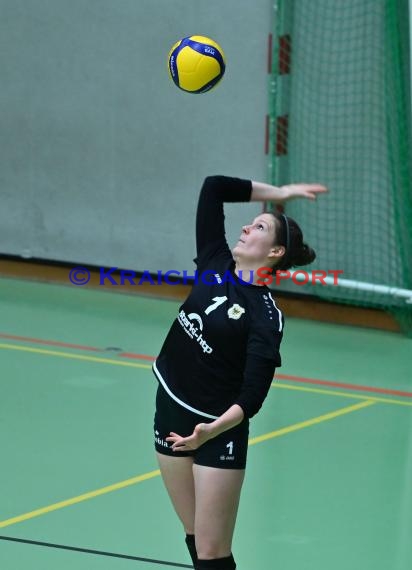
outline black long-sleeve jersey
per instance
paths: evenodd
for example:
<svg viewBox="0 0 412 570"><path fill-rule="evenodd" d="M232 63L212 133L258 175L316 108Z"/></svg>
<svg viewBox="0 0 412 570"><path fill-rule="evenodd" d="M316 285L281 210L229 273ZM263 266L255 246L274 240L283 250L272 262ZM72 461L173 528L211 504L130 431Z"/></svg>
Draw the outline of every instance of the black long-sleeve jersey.
<svg viewBox="0 0 412 570"><path fill-rule="evenodd" d="M250 200L252 185L251 181L214 175L205 179L199 198L196 221L197 263L198 277L190 295L180 308L178 315L173 323L153 368L155 375L171 397L182 406L202 416L214 419L222 414L233 404L238 404L243 410L246 417L251 417L260 409L267 394L276 368L282 364L279 349L282 340L284 320L272 297L269 289L264 285L253 285L238 278L234 271L235 263L225 237L223 202L246 202Z"/></svg>

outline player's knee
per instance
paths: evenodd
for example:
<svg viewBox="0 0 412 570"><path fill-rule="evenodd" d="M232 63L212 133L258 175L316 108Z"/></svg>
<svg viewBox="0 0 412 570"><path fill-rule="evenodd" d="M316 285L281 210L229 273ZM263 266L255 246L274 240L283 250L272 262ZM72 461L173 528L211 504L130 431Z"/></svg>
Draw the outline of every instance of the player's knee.
<svg viewBox="0 0 412 570"><path fill-rule="evenodd" d="M217 540L201 538L196 536L196 548L199 559L217 559L224 558L230 556L231 552L231 547Z"/></svg>

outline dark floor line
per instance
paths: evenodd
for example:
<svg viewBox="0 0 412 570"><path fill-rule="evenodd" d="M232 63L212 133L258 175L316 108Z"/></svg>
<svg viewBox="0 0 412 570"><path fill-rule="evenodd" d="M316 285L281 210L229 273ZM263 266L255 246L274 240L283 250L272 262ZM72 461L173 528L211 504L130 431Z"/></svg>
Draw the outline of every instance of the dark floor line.
<svg viewBox="0 0 412 570"><path fill-rule="evenodd" d="M63 545L24 539L6 536L0 536L0 540L27 544L31 545L47 547L84 553L117 558L126 559L143 562L148 562L168 566L183 568L193 568L193 566L185 564L153 559L109 552L64 545Z"/></svg>

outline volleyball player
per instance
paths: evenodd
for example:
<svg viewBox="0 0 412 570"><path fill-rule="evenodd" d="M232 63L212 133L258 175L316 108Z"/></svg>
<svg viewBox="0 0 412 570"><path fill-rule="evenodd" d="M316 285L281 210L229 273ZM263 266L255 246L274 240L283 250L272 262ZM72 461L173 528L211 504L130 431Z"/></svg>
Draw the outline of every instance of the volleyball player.
<svg viewBox="0 0 412 570"><path fill-rule="evenodd" d="M267 286L262 283L257 270L263 266L286 270L291 267L308 264L315 259L315 252L303 242L302 232L294 220L282 214L263 213L243 227L239 240L231 252L225 238L223 203L228 202L269 201L280 203L299 197L313 200L327 189L319 184L298 184L276 187L264 183L222 176L205 178L198 202L196 228L198 280L188 298L180 308L153 368L158 381L154 427L156 453L164 483L186 533L186 543L196 570L233 570L237 567L231 551L232 540L246 463L249 421L260 409L270 387L275 369L281 365L280 349L283 333L284 319Z"/></svg>

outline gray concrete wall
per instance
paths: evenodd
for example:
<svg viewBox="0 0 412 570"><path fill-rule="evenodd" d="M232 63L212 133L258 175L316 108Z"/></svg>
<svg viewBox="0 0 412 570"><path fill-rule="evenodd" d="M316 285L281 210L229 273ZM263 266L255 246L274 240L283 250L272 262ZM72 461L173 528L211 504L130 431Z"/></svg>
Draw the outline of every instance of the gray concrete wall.
<svg viewBox="0 0 412 570"><path fill-rule="evenodd" d="M267 109L267 37L271 27L271 2L267 0L209 0L205 2L158 0L0 0L0 72L2 79L0 97L0 253L53 260L147 270L191 268L194 255L194 216L199 188L205 175L218 173L265 180L266 160L264 153L264 128ZM177 89L168 77L166 60L170 47L178 38L194 34L209 35L222 45L228 62L225 78L214 91L201 95L189 95ZM229 242L239 234L239 226L261 210L259 204L227 207Z"/></svg>

